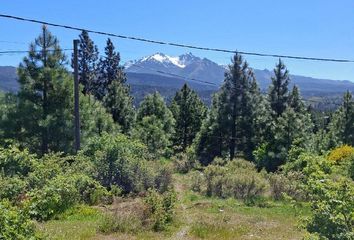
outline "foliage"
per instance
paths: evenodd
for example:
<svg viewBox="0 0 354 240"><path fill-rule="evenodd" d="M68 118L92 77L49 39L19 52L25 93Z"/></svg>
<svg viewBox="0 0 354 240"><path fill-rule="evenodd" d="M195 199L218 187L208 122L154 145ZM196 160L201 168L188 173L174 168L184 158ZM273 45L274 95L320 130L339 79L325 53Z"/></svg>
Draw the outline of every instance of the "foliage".
<svg viewBox="0 0 354 240"><path fill-rule="evenodd" d="M248 159L253 159L252 153L261 137L257 134L261 132L258 127L262 127L264 122L259 116L263 109L263 102L252 70L240 54L235 54L229 67L223 84L218 93L214 95L212 104L209 115L204 122L198 135L196 141L196 153L200 162L204 165L208 164L216 157L228 157L232 160L236 154L243 155ZM257 101L252 102L252 98ZM260 107L260 111L255 110Z"/></svg>
<svg viewBox="0 0 354 240"><path fill-rule="evenodd" d="M100 137L95 137L90 141L82 152L83 155L90 159L94 166L94 178L100 182L106 188L111 189L111 186L115 185L119 187L123 190L123 193L138 193L154 186L159 182L157 178L163 176L162 172L165 171L164 175L168 174L162 166L159 170L147 160L148 154L146 147L138 141L132 140L121 134L113 136L108 134L104 134ZM167 180L165 176L163 179L164 184L169 184L171 180ZM163 188L163 184L157 184Z"/></svg>
<svg viewBox="0 0 354 240"><path fill-rule="evenodd" d="M179 172L180 173L186 173L193 169L197 168L199 165L198 161L195 158L192 148L187 148L186 153L179 153L172 157L172 160L174 165L175 171Z"/></svg>
<svg viewBox="0 0 354 240"><path fill-rule="evenodd" d="M129 133L133 124L134 118L133 99L130 95L130 87L126 83L126 76L120 63L120 53L115 51L115 47L110 39L108 39L106 44L105 51L105 57L100 59L98 66L99 71L98 76L98 88L96 92L96 98L103 101L104 105L107 109L112 115L114 121L120 125L124 133Z"/></svg>
<svg viewBox="0 0 354 240"><path fill-rule="evenodd" d="M170 108L174 118L176 120L175 127L175 133L173 136L173 142L174 148L178 151L186 151L187 147L191 145L197 133L200 129L202 122L205 117L206 113L206 108L202 101L194 90L190 89L187 84L184 84L182 88L176 94L171 103Z"/></svg>
<svg viewBox="0 0 354 240"><path fill-rule="evenodd" d="M177 199L176 194L173 189L171 189L162 194L160 194L156 191L150 188L144 200L147 205L148 205L151 216L152 221L153 229L157 231L162 230L173 220L175 204Z"/></svg>
<svg viewBox="0 0 354 240"><path fill-rule="evenodd" d="M331 151L328 156L327 158L330 162L335 163L339 163L343 160L353 155L354 155L354 148L348 145L344 145L339 147L338 147Z"/></svg>
<svg viewBox="0 0 354 240"><path fill-rule="evenodd" d="M78 58L78 66L79 80L83 87L82 91L85 95L88 94L92 94L96 96L99 89L100 84L97 80L97 69L98 51L97 47L89 36L88 31L84 31L79 35Z"/></svg>
<svg viewBox="0 0 354 240"><path fill-rule="evenodd" d="M30 219L26 211L27 210L22 210L17 207L12 206L9 201L0 201L0 239L4 239L31 240L40 239L39 235L36 233L36 229L34 223Z"/></svg>
<svg viewBox="0 0 354 240"><path fill-rule="evenodd" d="M167 107L161 96L156 92L154 94L148 95L145 97L138 110L137 117L137 125L135 129L133 134L136 138L140 140L147 146L150 153L156 157L159 157L163 155L168 154L168 147L170 146L172 134L174 133L174 127L175 121L171 112Z"/></svg>
<svg viewBox="0 0 354 240"><path fill-rule="evenodd" d="M133 99L130 95L129 91L129 86L123 85L119 80L115 80L108 86L107 93L103 99L104 105L111 114L115 123L119 124L121 126L123 133L129 133L131 129L134 122L134 116L135 112L132 103Z"/></svg>
<svg viewBox="0 0 354 240"><path fill-rule="evenodd" d="M269 177L269 180L271 195L275 200L279 200L283 198L285 194L293 199L301 201L302 200L306 200L307 196L303 182L303 176L301 172L296 172L290 171L286 173L271 173Z"/></svg>
<svg viewBox="0 0 354 240"><path fill-rule="evenodd" d="M203 177L197 175L193 177L193 180L198 182L192 184L193 190L200 190L204 188L201 184L201 180L204 180L205 189L205 194L208 196L214 196L226 198L231 197L244 200L248 200L262 195L266 188L267 182L261 173L258 173L254 164L244 160L236 159L226 163L224 166L218 165L210 165L205 168Z"/></svg>
<svg viewBox="0 0 354 240"><path fill-rule="evenodd" d="M272 81L271 85L269 89L269 99L271 107L273 111L273 115L278 118L285 110L287 106L288 102L288 96L289 94L288 89L288 85L290 81L289 74L287 69L283 62L282 62L280 58L279 61L274 70L274 77L271 78Z"/></svg>
<svg viewBox="0 0 354 240"><path fill-rule="evenodd" d="M281 115L275 119L271 131L274 137L262 145L254 152L258 168L264 168L268 171L274 172L282 165L288 161L288 155L290 150L295 147L299 147L303 149L309 148L310 144L310 139L312 132L312 125L310 115L302 112L296 112L292 107L287 107Z"/></svg>
<svg viewBox="0 0 354 240"><path fill-rule="evenodd" d="M7 199L11 201L12 202L16 202L21 201L21 198L25 197L24 193L27 191L27 187L28 183L19 177L0 177L0 200L3 199Z"/></svg>
<svg viewBox="0 0 354 240"><path fill-rule="evenodd" d="M63 212L74 205L79 201L79 196L75 186L71 183L71 179L64 176L59 176L50 180L43 188L31 191L29 195L30 199L29 206L29 211L30 215L40 221L49 219L58 214Z"/></svg>
<svg viewBox="0 0 354 240"><path fill-rule="evenodd" d="M17 146L10 146L12 147L4 148L0 148L0 165L1 175L3 175L8 177L17 176L15 175L22 176L27 176L29 172L33 170L34 166L34 160L35 156L29 153L28 150L21 151Z"/></svg>
<svg viewBox="0 0 354 240"><path fill-rule="evenodd" d="M341 239L341 240L354 238L354 186L353 182L345 179L334 180L330 179L326 179L322 181L315 180L310 182L309 186L312 192L312 216L307 221L306 229L311 233L315 233L322 239Z"/></svg>

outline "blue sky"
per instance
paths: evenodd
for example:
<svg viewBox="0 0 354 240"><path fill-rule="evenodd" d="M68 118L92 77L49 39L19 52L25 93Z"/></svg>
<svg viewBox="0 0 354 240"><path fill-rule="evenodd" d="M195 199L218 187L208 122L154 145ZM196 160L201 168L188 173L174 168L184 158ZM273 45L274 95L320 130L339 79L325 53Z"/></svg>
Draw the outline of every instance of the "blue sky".
<svg viewBox="0 0 354 240"><path fill-rule="evenodd" d="M220 0L216 1L194 0L131 0L127 1L111 0L96 0L76 1L72 0L50 1L38 0L34 1L14 0L9 1L1 0L0 11L3 14L15 15L119 34L187 44L244 51L307 56L314 57L354 59L354 0L299 0L295 1L273 0ZM284 60L291 73L321 78L354 80L354 63L332 63L290 60ZM39 33L40 29L39 25L0 18L0 51L7 50L27 50L29 44ZM149 44L119 39L112 39L120 52L123 61L135 59L158 52L162 52L171 55L179 55L190 50ZM73 38L77 38L78 32L56 28L49 28L53 33L57 35L63 48L71 48ZM262 69L267 68L272 70L277 60L273 58L268 58L245 56L252 68ZM220 64L228 64L232 55L228 54L191 50L193 54L202 57L206 57ZM0 55L0 65L18 65L23 56L17 55ZM98 35L90 35L101 50L104 46L106 38Z"/></svg>

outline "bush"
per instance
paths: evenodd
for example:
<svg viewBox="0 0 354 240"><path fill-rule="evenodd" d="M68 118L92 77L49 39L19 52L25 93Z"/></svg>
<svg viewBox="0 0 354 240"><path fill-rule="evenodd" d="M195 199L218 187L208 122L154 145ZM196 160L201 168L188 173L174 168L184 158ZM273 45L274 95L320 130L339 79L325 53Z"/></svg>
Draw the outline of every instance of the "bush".
<svg viewBox="0 0 354 240"><path fill-rule="evenodd" d="M155 168L156 170L154 171L158 174L155 175L155 188L161 193L167 191L172 184L172 171L171 167L167 166L156 166Z"/></svg>
<svg viewBox="0 0 354 240"><path fill-rule="evenodd" d="M206 183L205 178L203 173L198 171L195 171L191 173L191 190L197 192L202 192L204 191L205 181Z"/></svg>
<svg viewBox="0 0 354 240"><path fill-rule="evenodd" d="M326 179L321 181L315 180L311 180L309 183L309 188L311 191L312 202L311 203L312 215L306 222L306 227L309 232L318 235L321 239L346 240L350 240L354 239L354 186L353 182L347 179L331 180L333 179Z"/></svg>
<svg viewBox="0 0 354 240"><path fill-rule="evenodd" d="M181 173L188 173L190 170L195 169L199 166L198 162L193 154L191 149L189 147L187 150L187 153L182 152L175 155L172 159L174 166L176 172Z"/></svg>
<svg viewBox="0 0 354 240"><path fill-rule="evenodd" d="M0 239L6 239L27 240L31 240L40 239L35 230L35 226L29 217L26 211L18 209L18 208L13 206L7 201L0 201Z"/></svg>
<svg viewBox="0 0 354 240"><path fill-rule="evenodd" d="M7 199L13 202L20 201L22 197L26 197L23 195L25 195L27 184L25 181L18 177L1 177L0 175L0 199Z"/></svg>
<svg viewBox="0 0 354 240"><path fill-rule="evenodd" d="M284 194L291 197L292 199L299 200L305 200L306 198L306 193L303 184L303 175L301 172L297 172L289 171L291 172L283 173L278 173L270 174L269 179L271 195L275 200L279 200L283 198Z"/></svg>
<svg viewBox="0 0 354 240"><path fill-rule="evenodd" d="M151 217L153 229L157 231L165 229L168 223L172 221L174 214L174 209L177 198L176 197L176 193L172 190L167 191L163 194L159 194L156 190L149 189L148 193L144 200L145 202L148 206Z"/></svg>
<svg viewBox="0 0 354 240"><path fill-rule="evenodd" d="M324 177L332 172L331 164L324 157L309 153L302 153L298 158L293 161L289 162L282 166L282 170L286 173L291 172L301 172L304 176L304 183L306 184L308 179L313 178L319 179L324 178Z"/></svg>
<svg viewBox="0 0 354 240"><path fill-rule="evenodd" d="M343 145L343 146L336 148L330 152L327 158L329 161L335 164L337 164L344 160L345 159L353 155L354 155L354 148L351 146L347 145Z"/></svg>
<svg viewBox="0 0 354 240"><path fill-rule="evenodd" d="M261 196L264 192L266 188L267 184L266 180L261 173L258 173L253 163L241 159L238 159L228 162L223 166L217 165L210 165L206 167L204 173L205 177L194 176L194 181L198 181L198 183L193 183L194 190L201 190L202 186L200 182L202 178L205 179L206 191L206 196L228 197L232 197L245 200L256 197Z"/></svg>
<svg viewBox="0 0 354 240"><path fill-rule="evenodd" d="M100 185L100 183L88 176L79 174L75 174L77 175L70 176L70 179L74 185L76 190L78 191L78 194L81 202L91 205L100 204L98 203L111 204L113 201L113 197L111 193L107 191L107 189Z"/></svg>
<svg viewBox="0 0 354 240"><path fill-rule="evenodd" d="M34 155L32 155L26 150L21 151L17 147L13 146L14 147L4 148L0 148L0 170L4 176L8 176L9 177L17 175L20 176L27 176L28 173L32 170L33 170L33 163L35 159Z"/></svg>
<svg viewBox="0 0 354 240"><path fill-rule="evenodd" d="M91 160L96 170L93 177L109 190L114 185L122 189L124 194L131 193L137 193L145 191L149 188L157 187L163 191L170 182L170 171L164 168L156 168L157 163L147 160L148 153L146 147L139 142L128 139L125 135L120 135L112 136L108 134L103 134L102 136L91 139L83 151L82 154Z"/></svg>
<svg viewBox="0 0 354 240"><path fill-rule="evenodd" d="M79 202L79 195L75 186L67 176L59 176L47 182L49 183L42 188L32 191L29 195L30 199L29 206L30 212L29 210L30 215L40 221L49 219L58 214L63 212L78 202Z"/></svg>

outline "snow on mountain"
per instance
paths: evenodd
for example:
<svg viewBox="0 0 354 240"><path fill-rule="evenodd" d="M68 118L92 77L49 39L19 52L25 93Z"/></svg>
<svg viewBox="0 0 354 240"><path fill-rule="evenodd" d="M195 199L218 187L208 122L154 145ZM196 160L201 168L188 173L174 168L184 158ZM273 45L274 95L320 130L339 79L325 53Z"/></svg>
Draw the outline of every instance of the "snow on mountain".
<svg viewBox="0 0 354 240"><path fill-rule="evenodd" d="M227 65L220 65L206 58L202 58L195 56L191 53L187 53L179 56L169 56L162 53L156 53L154 54L135 61L129 62L125 65L126 72L128 73L141 74L149 74L149 76L156 75L168 77L169 80L172 77L179 80L187 81L189 79L193 79L210 82L220 86L223 81L225 72L227 69ZM302 93L306 95L323 94L331 94L344 92L346 90L354 91L354 82L345 81L318 79L303 76L291 75L291 85L295 84L299 86ZM273 72L266 69L262 70L254 69L254 71L260 87L263 90L267 90L270 83ZM145 80L142 77L141 81ZM197 83L194 81L188 81L192 82Z"/></svg>
<svg viewBox="0 0 354 240"><path fill-rule="evenodd" d="M155 53L155 54L145 57L139 60L128 62L125 65L126 72L160 74L163 72L189 78L196 78L200 80L214 82L212 83L220 84L222 80L224 73L224 68L206 58L202 58L195 56L191 53L187 53L179 56L169 56L162 53Z"/></svg>

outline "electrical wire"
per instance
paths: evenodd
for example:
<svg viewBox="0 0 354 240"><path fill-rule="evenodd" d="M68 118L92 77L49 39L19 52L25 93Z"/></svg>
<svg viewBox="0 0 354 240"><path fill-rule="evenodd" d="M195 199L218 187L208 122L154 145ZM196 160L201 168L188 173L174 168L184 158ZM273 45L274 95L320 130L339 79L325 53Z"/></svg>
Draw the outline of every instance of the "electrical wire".
<svg viewBox="0 0 354 240"><path fill-rule="evenodd" d="M154 44L165 45L176 47L192 49L217 52L230 53L236 54L236 53L255 56L266 57L282 58L302 60L317 61L331 62L348 63L354 63L354 60L346 59L324 58L299 56L287 55L271 54L254 52L238 51L219 48L204 47L186 44L177 43L173 42L168 42L137 37L123 35L106 32L87 29L79 27L75 27L67 25L60 24L39 20L26 18L12 15L0 14L0 17L10 19L47 25L50 26L64 28L72 30L81 31L85 31L91 33L124 39L137 41Z"/></svg>

